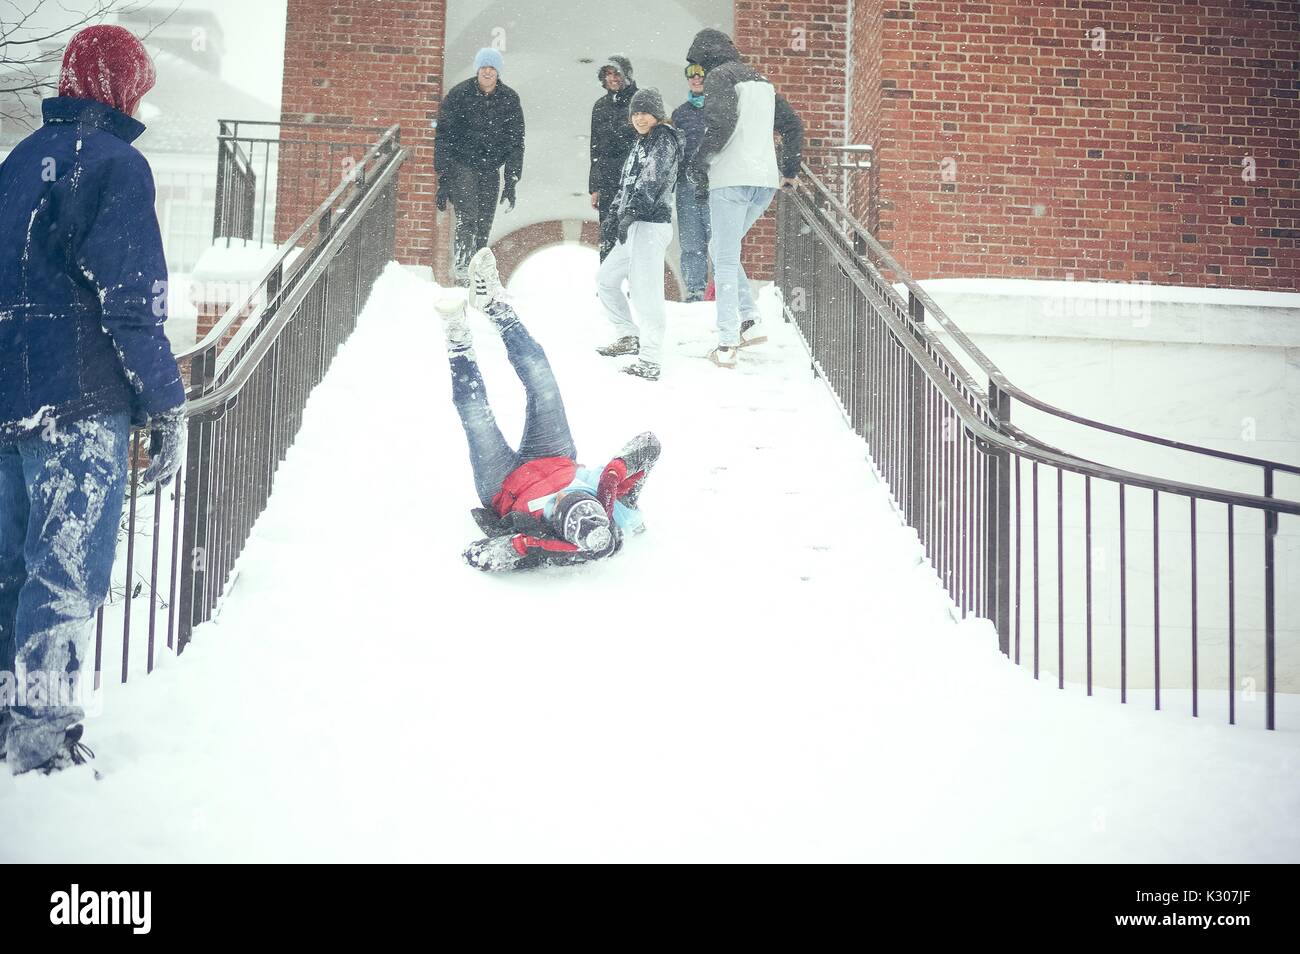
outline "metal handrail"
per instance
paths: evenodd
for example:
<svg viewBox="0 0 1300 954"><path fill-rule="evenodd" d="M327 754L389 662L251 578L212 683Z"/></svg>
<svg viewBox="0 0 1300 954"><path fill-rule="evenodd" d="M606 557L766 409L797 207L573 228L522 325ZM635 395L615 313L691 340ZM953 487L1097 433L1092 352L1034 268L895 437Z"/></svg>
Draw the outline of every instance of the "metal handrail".
<svg viewBox="0 0 1300 954"><path fill-rule="evenodd" d="M239 146L239 140L232 135L224 132L219 132L218 137L218 148L227 148L241 164L245 168L251 168L251 160Z"/></svg>
<svg viewBox="0 0 1300 954"><path fill-rule="evenodd" d="M908 290L924 308L988 377L989 381L1004 393L1035 409L1071 422L1126 437L1182 451L1293 474L1300 474L1300 466L1208 447L1149 434L1094 420L1057 407L1032 395L1015 385L955 323L909 273L833 194L806 164L802 166L803 175L814 187L817 199L828 204L852 231L854 240L862 243ZM952 354L927 330L931 343L950 358ZM901 295L891 288L899 306L906 307ZM977 393L986 394L972 379L968 383Z"/></svg>
<svg viewBox="0 0 1300 954"><path fill-rule="evenodd" d="M1096 477L1127 485L1272 512L1300 515L1300 501L1292 501L1155 477L1098 463L1064 452L1048 449L1039 442L1020 440L991 427L971 409L968 399L950 382L946 373L932 359L915 335L915 329L905 326L894 318L889 308L881 308L882 316L901 344L917 362L931 370L931 381L949 401L969 433L993 449L1014 452L1027 459L1083 475ZM834 235L810 217L814 227L819 229L830 250L855 286L876 304L884 304L871 286L860 273L857 262L834 241ZM791 197L808 212L815 213L817 209L803 196L796 193Z"/></svg>
<svg viewBox="0 0 1300 954"><path fill-rule="evenodd" d="M288 275L283 272L286 261L304 235L316 228L342 195L355 183L365 179L365 172L359 171L340 183L282 244L275 258L260 271L247 296L231 304L220 318L202 339L189 348L175 355L178 360L190 359L217 346L223 336L240 318L241 314L253 304L258 294L268 283L277 271L281 271L281 286L286 287L294 283L304 267L316 257L321 242L319 236L308 250L296 258ZM395 146L399 138L399 125L385 127L382 137L373 144L357 165L357 170L363 170L383 153L389 162L396 151Z"/></svg>
<svg viewBox="0 0 1300 954"><path fill-rule="evenodd" d="M231 307L217 327L188 353L192 385L187 403L188 438L183 479L184 495L178 552L185 555L179 567L177 651L184 651L196 627L213 617L232 584L255 523L268 504L279 467L298 433L309 398L353 328L378 275L393 256L397 230L397 176L408 154L399 145L398 127L392 126L376 141L357 144L367 148L355 167L301 223L247 297ZM225 346L219 342L231 319L250 310L259 295L266 299L256 320L246 321ZM285 256L301 252L291 265Z"/></svg>
<svg viewBox="0 0 1300 954"><path fill-rule="evenodd" d="M866 442L870 459L903 521L913 528L955 611L991 621L1002 653L1020 665L1023 638L1038 679L1044 618L1055 646L1056 685L1064 690L1068 678L1094 691L1094 656L1106 667L1101 684L1118 686L1120 702L1129 701L1133 652L1147 652L1150 668L1136 678L1154 691L1155 709L1162 708L1162 654L1190 684L1191 715L1199 714L1198 652L1224 646L1227 655L1207 664L1212 684L1225 686L1228 723L1237 721L1238 673L1243 693L1252 693L1256 676L1264 687L1264 724L1275 729L1278 584L1289 570L1277 561L1294 555L1275 544L1281 520L1300 517L1300 501L1274 498L1272 463L1264 461L1264 494L1206 486L1116 467L1051 447L1010 423L1011 390L992 376L984 393L924 321L928 298L919 287L895 283L885 272L898 266L806 168L794 191L783 193L777 211L776 281L786 319L796 325L815 374L823 379L855 433ZM1262 593L1253 588L1237 603L1243 580L1262 578ZM1170 574L1189 585L1169 592Z"/></svg>
<svg viewBox="0 0 1300 954"><path fill-rule="evenodd" d="M278 332L291 318L295 310L309 291L310 281L296 282L285 292L271 324L264 331L223 383L207 394L196 397L188 403L188 416L200 420L226 410L237 398L240 391L263 356L273 345ZM314 263L328 261L355 227L361 216L376 200L387 184L396 176L400 161L391 161L369 183L365 194L358 203L350 208L348 217L340 226L323 236L324 240L310 257ZM400 150L393 154L395 160L401 159L406 154ZM322 209L318 210L308 222L317 221ZM306 275L305 266L294 266ZM310 258L305 254L298 261Z"/></svg>
<svg viewBox="0 0 1300 954"><path fill-rule="evenodd" d="M235 120L218 118L218 124L230 124L234 127L234 131L231 135L236 135L239 125L249 125L272 126L304 128L344 128L364 132L384 133L392 127L380 125L369 126L344 123L274 120Z"/></svg>
<svg viewBox="0 0 1300 954"><path fill-rule="evenodd" d="M147 486L141 479L149 460L147 430L138 427L132 432L120 559L110 586L111 599L97 610L93 651L94 685L100 687L105 670L115 668L119 646L121 682L136 672L152 672L159 648L183 652L197 626L211 618L230 586L253 525L266 506L278 467L299 431L306 402L350 332L375 281L393 255L397 231L397 174L406 157L393 127L383 149L372 150L350 180L356 183L355 195L338 189L309 216L304 226L318 231L296 261L303 264L290 284L281 281L285 259L267 269L257 289L267 299L258 321L246 321L227 346L219 342L228 321L178 358L189 360L188 418L184 468L166 485ZM236 143L222 142L217 167L246 158ZM280 169L286 177L302 171L289 166ZM306 238L305 228L295 232L295 243ZM250 305L251 298L233 308L236 313Z"/></svg>

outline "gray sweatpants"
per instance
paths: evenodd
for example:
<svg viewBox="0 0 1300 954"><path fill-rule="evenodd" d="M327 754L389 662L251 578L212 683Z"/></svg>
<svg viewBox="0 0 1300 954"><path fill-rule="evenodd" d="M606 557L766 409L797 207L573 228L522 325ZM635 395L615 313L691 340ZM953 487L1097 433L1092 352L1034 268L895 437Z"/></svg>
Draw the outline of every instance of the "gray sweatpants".
<svg viewBox="0 0 1300 954"><path fill-rule="evenodd" d="M598 297L617 337L634 336L639 338L640 359L660 365L665 327L664 270L666 251L672 239L672 223L651 223L637 221L630 226L627 241L613 246L597 273ZM629 283L631 306L621 290L625 277Z"/></svg>

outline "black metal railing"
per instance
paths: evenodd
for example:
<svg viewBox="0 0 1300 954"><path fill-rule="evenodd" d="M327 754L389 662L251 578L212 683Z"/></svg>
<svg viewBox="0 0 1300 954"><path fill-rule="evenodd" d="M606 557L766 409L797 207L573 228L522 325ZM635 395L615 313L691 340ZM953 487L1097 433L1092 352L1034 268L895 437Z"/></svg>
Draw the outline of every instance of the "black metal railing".
<svg viewBox="0 0 1300 954"><path fill-rule="evenodd" d="M98 613L95 642L96 688L114 632L121 632L121 680L134 671L152 672L164 632L167 648L182 652L197 625L211 618L229 584L254 521L266 506L277 467L298 431L306 400L350 332L378 274L392 257L395 242L397 173L406 157L395 125L376 139L334 188L280 246L273 259L201 340L176 358L188 377L188 442L183 470L166 487L144 487L138 478L148 457L139 430L133 436L127 504L122 520L126 551L115 567L109 602ZM147 618L146 650L139 653L139 619Z"/></svg>
<svg viewBox="0 0 1300 954"><path fill-rule="evenodd" d="M228 247L234 239L260 246L278 244L330 194L338 183L351 177L374 142L387 132L386 128L317 122L219 120L217 181L213 233L214 242L223 239Z"/></svg>
<svg viewBox="0 0 1300 954"><path fill-rule="evenodd" d="M231 135L227 123L220 120L219 125L217 171L215 189L213 237L248 241L253 238L257 200L258 175L251 158L239 141ZM262 175L263 189L270 180L270 175Z"/></svg>
<svg viewBox="0 0 1300 954"><path fill-rule="evenodd" d="M1003 653L1032 665L1035 677L1053 670L1059 687L1114 688L1122 702L1148 692L1156 709L1176 691L1197 716L1213 701L1232 724L1240 720L1241 703L1263 698L1262 724L1275 727L1279 580L1295 578L1300 545L1283 549L1290 566L1279 568L1276 541L1281 520L1295 529L1300 503L1274 498L1274 475L1300 468L1141 434L1064 412L1019 390L978 350L814 172L805 166L798 189L782 197L778 212L777 280L788 320L795 322L808 348L814 372L824 378L854 430L863 437L906 522L915 528L942 583L960 612L992 621ZM1105 465L1048 445L1010 423L1013 399L1082 426L1211 460L1258 468L1264 479L1263 494L1198 485ZM939 338L932 322L971 355L989 385L982 386ZM1300 678L1300 653L1285 659L1288 689Z"/></svg>
<svg viewBox="0 0 1300 954"><path fill-rule="evenodd" d="M869 144L806 146L803 152L803 163L830 194L836 197L843 207L849 210L859 219L865 222L872 235L877 233L879 218L879 171L873 146Z"/></svg>

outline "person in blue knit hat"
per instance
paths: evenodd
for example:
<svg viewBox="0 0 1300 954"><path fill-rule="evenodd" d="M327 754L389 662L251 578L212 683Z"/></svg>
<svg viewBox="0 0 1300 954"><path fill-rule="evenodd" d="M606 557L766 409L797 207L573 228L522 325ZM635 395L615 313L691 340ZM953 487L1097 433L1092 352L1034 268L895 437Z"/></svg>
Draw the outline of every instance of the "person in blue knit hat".
<svg viewBox="0 0 1300 954"><path fill-rule="evenodd" d="M435 136L435 169L438 178L437 209L445 212L450 201L456 216L453 269L457 283L465 286L469 261L476 251L487 245L498 202L513 211L516 200L516 185L522 176L525 136L524 116L518 94L500 79L504 66L501 52L491 47L480 49L475 58L475 76L454 86L441 102Z"/></svg>

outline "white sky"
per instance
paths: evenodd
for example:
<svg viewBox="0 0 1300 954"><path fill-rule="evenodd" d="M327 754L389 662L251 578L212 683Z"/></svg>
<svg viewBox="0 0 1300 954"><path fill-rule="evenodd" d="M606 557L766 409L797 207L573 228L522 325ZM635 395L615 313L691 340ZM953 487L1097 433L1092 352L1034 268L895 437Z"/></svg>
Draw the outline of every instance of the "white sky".
<svg viewBox="0 0 1300 954"><path fill-rule="evenodd" d="M286 0L186 0L186 9L211 9L221 20L227 52L223 62L223 79L278 108L280 103L283 68L286 10ZM164 5L169 0L158 0Z"/></svg>
<svg viewBox="0 0 1300 954"><path fill-rule="evenodd" d="M160 15L175 8L212 10L221 21L226 51L223 63L223 79L278 108L281 94L286 8L286 0L140 0L134 3L124 2L123 6L147 7ZM63 26L78 19L77 12L95 8L96 3L91 0L0 0L0 19L11 22L23 13L38 8L28 22L32 32L48 33L50 27Z"/></svg>

